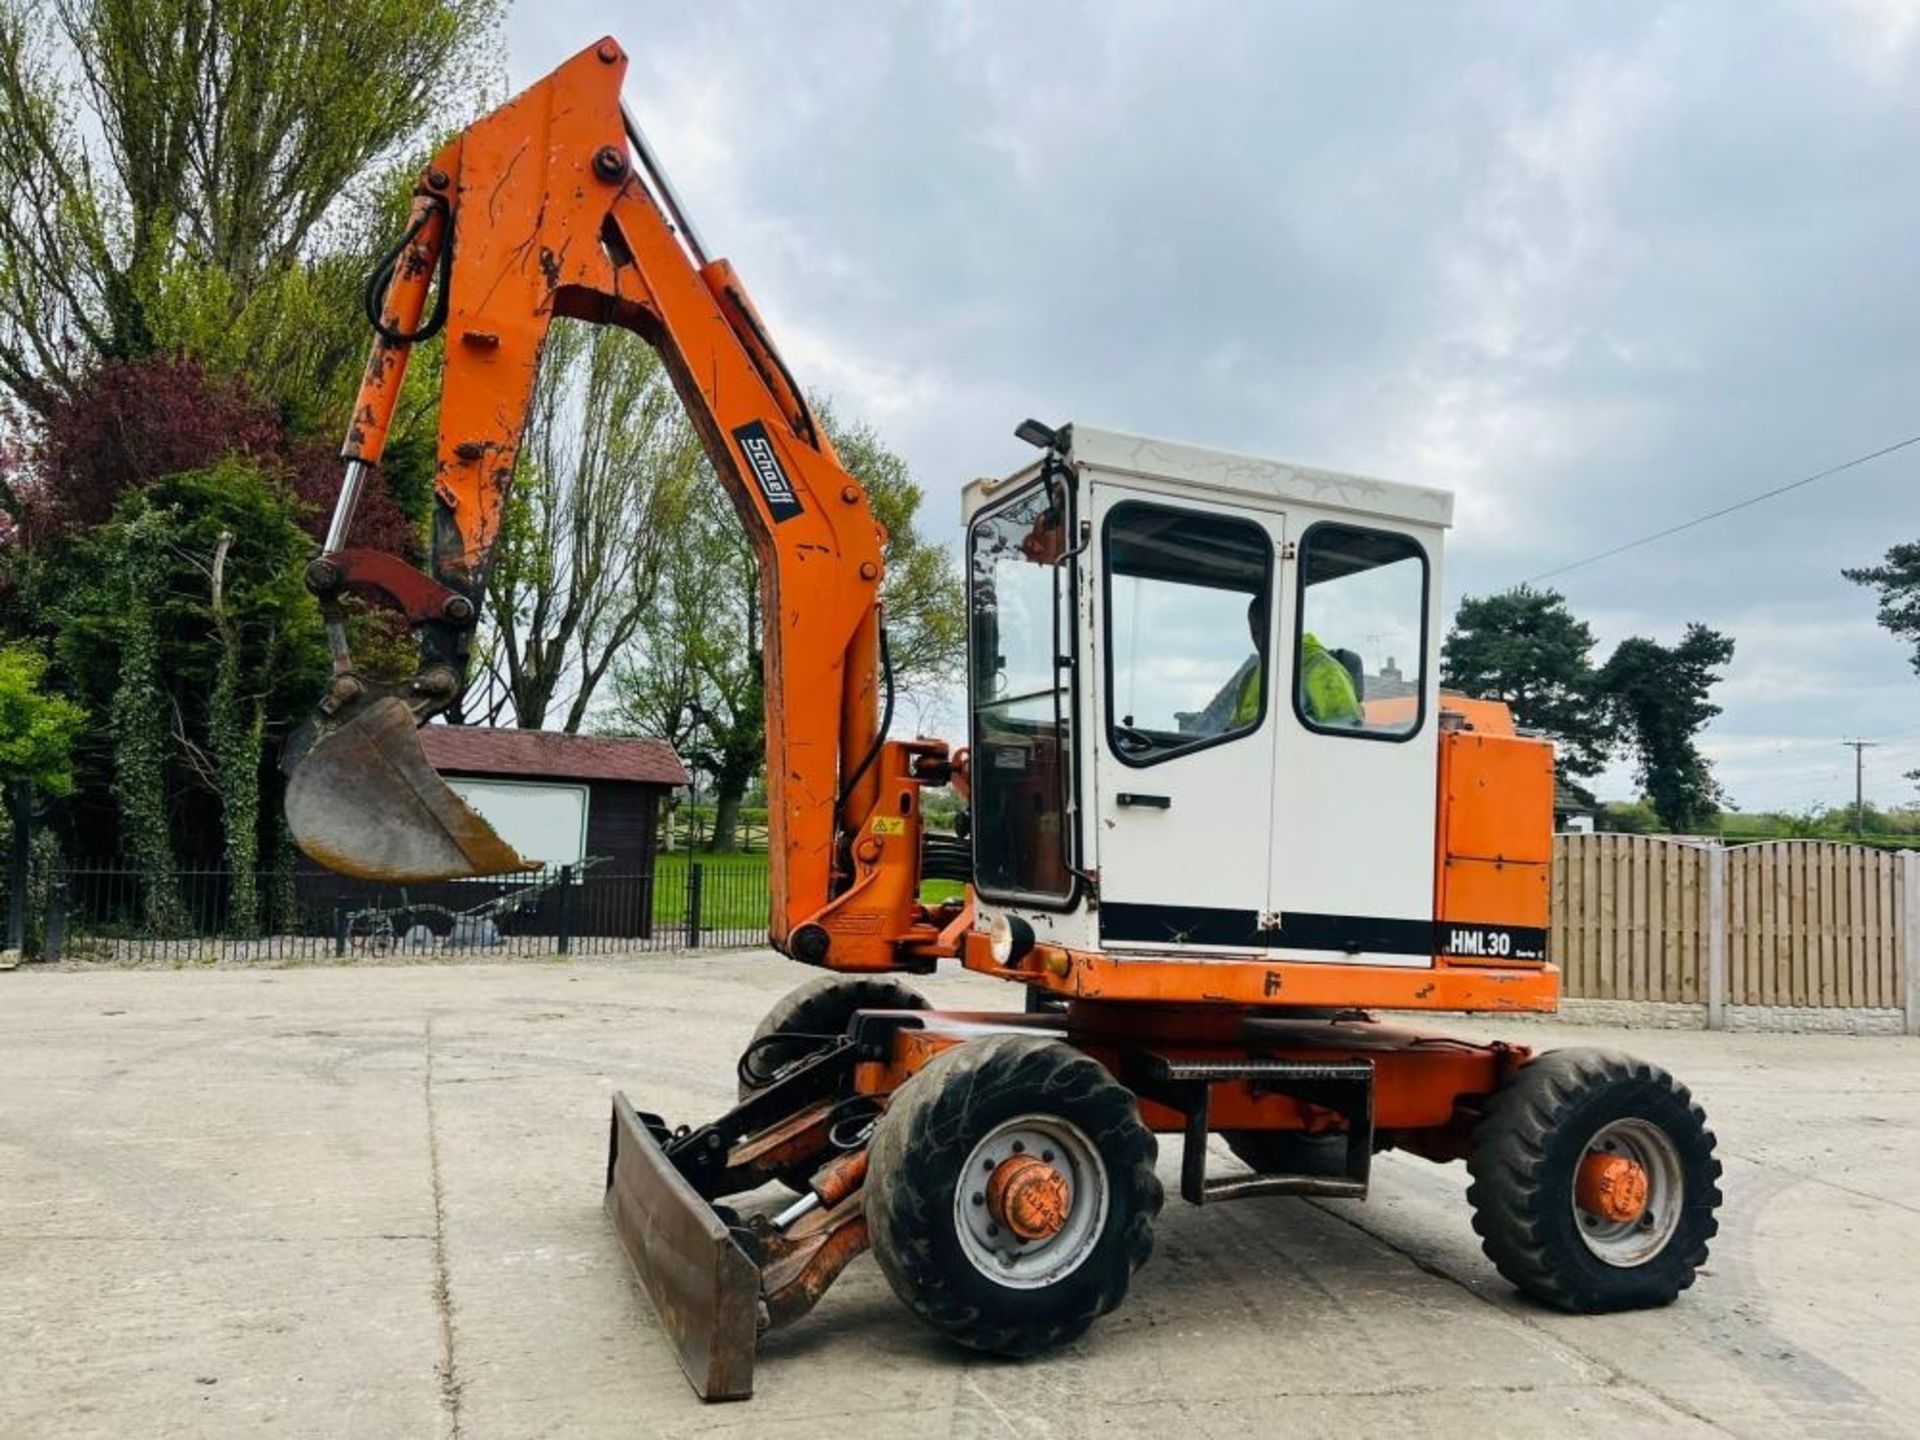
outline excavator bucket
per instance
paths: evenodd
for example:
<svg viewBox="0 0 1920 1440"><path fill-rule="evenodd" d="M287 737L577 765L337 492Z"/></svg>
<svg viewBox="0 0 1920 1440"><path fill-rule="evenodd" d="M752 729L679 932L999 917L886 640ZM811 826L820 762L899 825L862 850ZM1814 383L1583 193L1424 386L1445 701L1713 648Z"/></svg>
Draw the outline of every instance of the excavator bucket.
<svg viewBox="0 0 1920 1440"><path fill-rule="evenodd" d="M327 868L356 878L393 883L418 883L536 870L540 864L526 861L448 787L426 759L412 711L398 698L381 697L338 728L322 728L292 764L284 808L291 835L303 853Z"/></svg>
<svg viewBox="0 0 1920 1440"><path fill-rule="evenodd" d="M634 1110L623 1093L614 1095L605 1207L621 1244L649 1294L687 1378L704 1401L750 1398L759 1325L761 1272L708 1201L693 1188L665 1154L650 1124Z"/></svg>

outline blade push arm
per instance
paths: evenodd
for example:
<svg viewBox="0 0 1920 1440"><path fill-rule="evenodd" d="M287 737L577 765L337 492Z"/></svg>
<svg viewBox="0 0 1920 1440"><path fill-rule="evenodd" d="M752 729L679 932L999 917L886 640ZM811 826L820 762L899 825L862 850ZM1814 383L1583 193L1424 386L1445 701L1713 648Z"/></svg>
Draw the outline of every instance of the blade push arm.
<svg viewBox="0 0 1920 1440"><path fill-rule="evenodd" d="M556 316L627 327L657 349L758 557L763 615L773 939L796 957L842 969L880 969L919 962L956 934L956 915L918 907L919 784L947 778L945 745L882 743L878 698L883 535L863 487L845 470L775 349L731 265L706 255L619 97L627 56L608 38L448 142L422 175L405 241L397 252L343 454L348 468L326 551L309 577L323 599L354 588L404 612L421 638L422 670L402 699L419 721L449 706L463 686L470 634L509 492L542 345ZM412 347L434 327L445 330L430 579L390 558L344 547L354 502L366 471L379 462ZM336 726L378 689L355 673L340 625L333 626L336 677L328 722Z"/></svg>

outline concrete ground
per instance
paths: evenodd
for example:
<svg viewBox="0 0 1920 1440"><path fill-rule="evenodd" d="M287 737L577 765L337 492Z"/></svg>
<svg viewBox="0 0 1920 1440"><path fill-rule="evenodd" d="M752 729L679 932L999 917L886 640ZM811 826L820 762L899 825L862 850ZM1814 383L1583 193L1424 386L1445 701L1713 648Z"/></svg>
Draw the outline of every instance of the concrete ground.
<svg viewBox="0 0 1920 1440"><path fill-rule="evenodd" d="M766 955L486 967L0 974L0 1435L846 1436L1309 1435L1915 1435L1920 1427L1920 1041L1524 1027L1530 1042L1622 1044L1669 1065L1695 1088L1720 1133L1728 1204L1708 1275L1671 1310L1606 1318L1564 1318L1518 1300L1484 1261L1467 1223L1464 1168L1384 1156L1367 1204L1268 1199L1195 1210L1171 1199L1129 1302L1066 1352L1020 1365L958 1353L907 1315L869 1259L858 1260L810 1318L763 1344L754 1401L703 1408L690 1392L599 1211L608 1093L616 1086L679 1119L705 1118L731 1097L733 1056L764 1008L803 973ZM960 975L928 986L940 1002L999 1007L1018 997L994 983ZM1179 1146L1165 1142L1161 1169L1172 1188Z"/></svg>

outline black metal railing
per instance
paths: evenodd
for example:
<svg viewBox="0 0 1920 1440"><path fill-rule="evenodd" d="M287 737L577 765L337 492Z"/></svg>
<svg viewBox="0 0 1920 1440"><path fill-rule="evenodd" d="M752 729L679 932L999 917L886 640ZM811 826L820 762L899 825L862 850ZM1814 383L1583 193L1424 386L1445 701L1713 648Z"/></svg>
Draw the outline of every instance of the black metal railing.
<svg viewBox="0 0 1920 1440"><path fill-rule="evenodd" d="M536 873L402 887L372 884L318 871L266 872L242 877L217 869L175 871L157 879L126 866L66 866L54 872L47 888L38 958L124 963L199 964L304 961L359 957L484 958L489 955L611 954L764 945L768 929L768 881L765 860L697 861L669 855L648 872L614 872L593 862Z"/></svg>

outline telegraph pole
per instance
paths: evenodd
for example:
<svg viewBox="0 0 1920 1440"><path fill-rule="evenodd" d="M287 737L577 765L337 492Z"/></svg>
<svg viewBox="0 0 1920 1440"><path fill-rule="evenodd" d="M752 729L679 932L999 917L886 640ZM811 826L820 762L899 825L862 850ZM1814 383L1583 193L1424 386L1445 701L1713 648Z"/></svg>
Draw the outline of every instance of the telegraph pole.
<svg viewBox="0 0 1920 1440"><path fill-rule="evenodd" d="M1855 739L1839 742L1844 746L1854 749L1856 768L1855 825L1856 836L1864 833L1863 764L1863 754L1865 748L1873 748L1879 743Z"/></svg>

